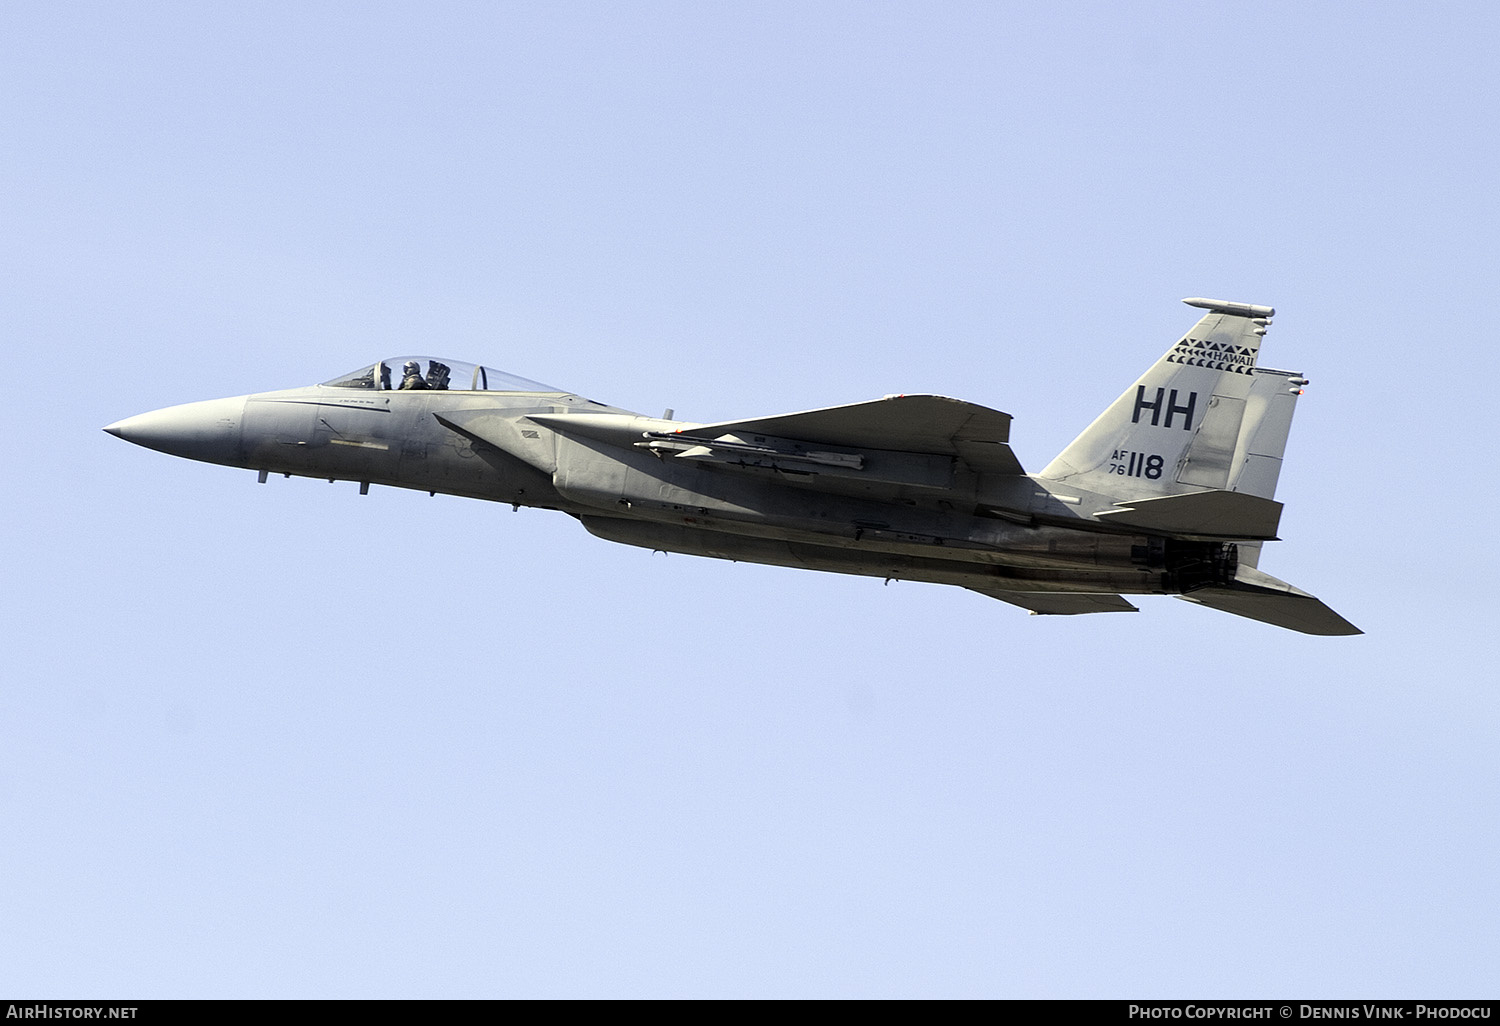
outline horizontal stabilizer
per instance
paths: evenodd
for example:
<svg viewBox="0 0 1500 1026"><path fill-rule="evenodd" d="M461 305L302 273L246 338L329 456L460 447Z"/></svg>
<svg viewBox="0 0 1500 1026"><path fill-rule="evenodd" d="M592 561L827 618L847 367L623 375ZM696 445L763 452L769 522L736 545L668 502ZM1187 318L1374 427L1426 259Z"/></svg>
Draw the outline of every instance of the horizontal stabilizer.
<svg viewBox="0 0 1500 1026"><path fill-rule="evenodd" d="M1198 589L1179 598L1233 614L1310 635L1331 636L1357 635L1364 633L1315 597L1256 569L1241 565L1232 584Z"/></svg>
<svg viewBox="0 0 1500 1026"><path fill-rule="evenodd" d="M761 434L827 446L958 456L976 471L1000 474L1022 474L1022 467L1007 444L1011 416L996 410L951 398L932 395L907 395L784 415L693 426L692 435L707 437Z"/></svg>
<svg viewBox="0 0 1500 1026"><path fill-rule="evenodd" d="M967 587L968 589L998 600L1027 609L1034 615L1070 615L1106 612L1132 612L1139 610L1119 595L1107 594L1089 594L1058 592L1025 592L996 588Z"/></svg>
<svg viewBox="0 0 1500 1026"><path fill-rule="evenodd" d="M1123 508L1101 512L1095 515L1106 523L1167 535L1218 538L1275 540L1282 504L1276 501L1247 493L1213 490L1140 499L1116 504Z"/></svg>

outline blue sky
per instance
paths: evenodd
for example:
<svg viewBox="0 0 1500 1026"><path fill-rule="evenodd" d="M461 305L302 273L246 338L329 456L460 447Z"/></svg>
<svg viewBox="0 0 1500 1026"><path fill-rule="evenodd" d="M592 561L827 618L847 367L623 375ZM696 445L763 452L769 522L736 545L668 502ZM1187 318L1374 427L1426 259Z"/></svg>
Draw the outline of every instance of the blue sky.
<svg viewBox="0 0 1500 1026"><path fill-rule="evenodd" d="M1491 307L1496 287L1496 15L1491 5L1177 4L47 4L0 9L0 312L12 356L1 614L10 668L0 692L0 991L45 997L336 996L1476 996L1495 992L1500 894L1500 707L1494 663ZM595 540L565 516L395 490L278 479L186 462L119 443L100 426L163 405L320 381L392 353L427 352L493 365L629 408L707 422L929 390L1009 411L1019 459L1038 470L1197 318L1179 298L1198 295L1277 306L1261 360L1308 375L1278 495L1288 508L1261 568L1312 591L1369 633L1313 639L1162 598L1132 615L1040 619L963 591L656 555Z"/></svg>

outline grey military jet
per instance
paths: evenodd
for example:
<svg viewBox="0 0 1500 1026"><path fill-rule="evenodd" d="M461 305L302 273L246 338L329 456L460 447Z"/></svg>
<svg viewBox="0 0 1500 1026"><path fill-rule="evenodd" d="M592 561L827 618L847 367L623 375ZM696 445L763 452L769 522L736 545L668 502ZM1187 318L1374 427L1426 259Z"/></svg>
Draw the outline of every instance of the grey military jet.
<svg viewBox="0 0 1500 1026"><path fill-rule="evenodd" d="M257 471L262 484L273 473L401 487L564 511L600 538L656 550L881 578L957 585L1043 615L1135 611L1122 595L1163 594L1311 635L1362 633L1315 597L1257 569L1263 543L1275 540L1282 505L1273 498L1296 401L1307 381L1296 373L1256 366L1272 308L1191 297L1183 302L1208 312L1040 473L1027 474L1009 446L1009 414L938 395L902 395L802 412L707 424L644 416L481 366L417 356L383 360L320 385L180 405L120 420L103 429L117 437L173 455Z"/></svg>

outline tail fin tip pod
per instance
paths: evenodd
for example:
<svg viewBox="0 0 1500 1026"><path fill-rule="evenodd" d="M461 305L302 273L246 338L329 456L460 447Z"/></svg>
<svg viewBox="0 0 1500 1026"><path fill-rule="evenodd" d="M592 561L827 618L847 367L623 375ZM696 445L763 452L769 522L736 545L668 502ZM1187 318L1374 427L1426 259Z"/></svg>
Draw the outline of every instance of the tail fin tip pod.
<svg viewBox="0 0 1500 1026"><path fill-rule="evenodd" d="M1197 296L1181 300L1187 305L1220 313L1251 318L1271 318L1275 316L1275 311L1272 307L1202 298Z"/></svg>

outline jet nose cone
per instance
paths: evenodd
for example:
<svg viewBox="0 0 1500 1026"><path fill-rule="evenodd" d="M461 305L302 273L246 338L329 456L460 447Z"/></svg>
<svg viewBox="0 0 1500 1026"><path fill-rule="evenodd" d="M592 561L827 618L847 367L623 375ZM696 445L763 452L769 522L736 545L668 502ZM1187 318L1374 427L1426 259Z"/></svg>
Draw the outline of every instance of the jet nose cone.
<svg viewBox="0 0 1500 1026"><path fill-rule="evenodd" d="M142 446L186 458L218 463L235 463L241 456L241 430L245 398L238 397L185 404L145 413L115 422L103 428L107 433Z"/></svg>

